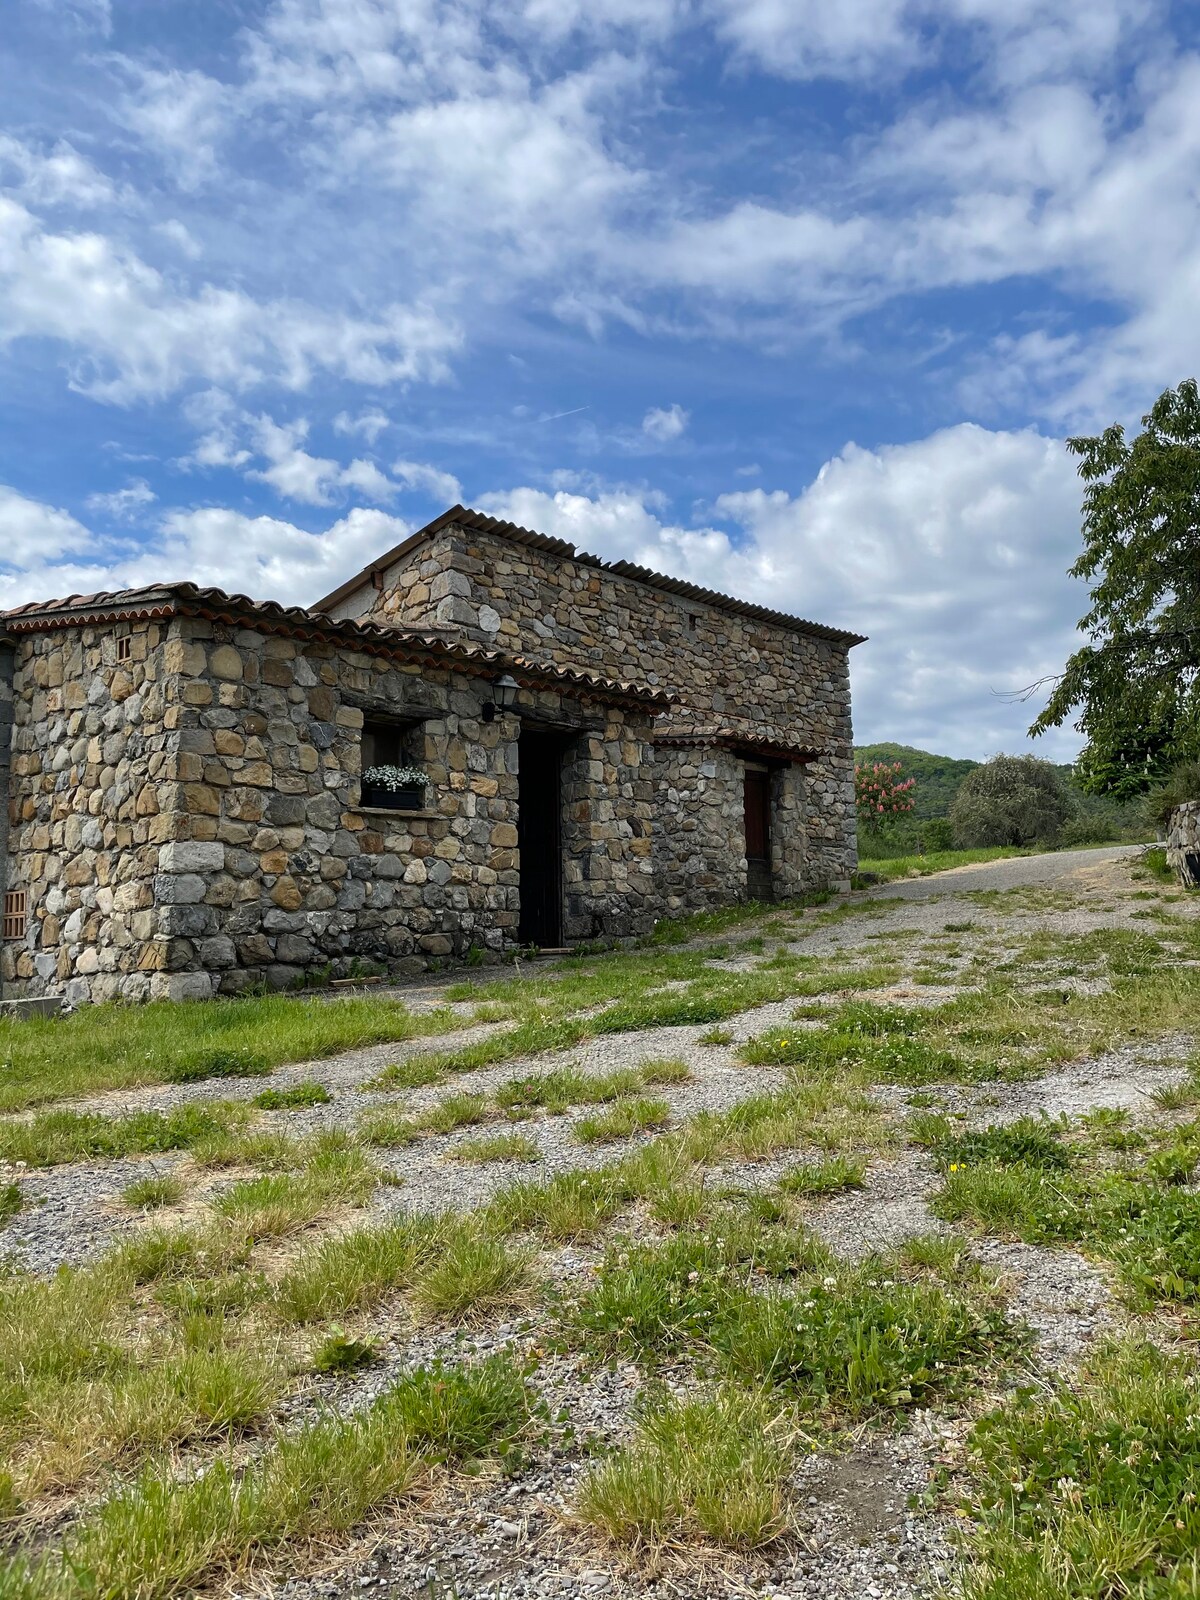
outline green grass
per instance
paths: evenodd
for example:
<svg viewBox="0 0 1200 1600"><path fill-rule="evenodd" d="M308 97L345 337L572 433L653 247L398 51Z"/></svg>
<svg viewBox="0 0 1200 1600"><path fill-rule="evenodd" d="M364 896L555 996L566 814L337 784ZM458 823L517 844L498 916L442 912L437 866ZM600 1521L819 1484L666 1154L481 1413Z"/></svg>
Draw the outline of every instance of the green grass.
<svg viewBox="0 0 1200 1600"><path fill-rule="evenodd" d="M464 1094L452 1094L439 1101L415 1119L417 1129L434 1133L447 1133L461 1127L479 1125L487 1116L488 1102L483 1096Z"/></svg>
<svg viewBox="0 0 1200 1600"><path fill-rule="evenodd" d="M301 1324L367 1311L401 1289L409 1288L444 1247L447 1225L441 1218L416 1214L384 1226L374 1225L322 1240L306 1249L281 1278L275 1298L280 1315Z"/></svg>
<svg viewBox="0 0 1200 1600"><path fill-rule="evenodd" d="M536 1141L526 1135L507 1133L496 1133L467 1140L446 1151L447 1159L472 1163L515 1161L533 1163L541 1160L541 1151Z"/></svg>
<svg viewBox="0 0 1200 1600"><path fill-rule="evenodd" d="M1165 846L1145 850L1140 859L1140 864L1150 876L1165 884L1178 886L1176 877L1168 862Z"/></svg>
<svg viewBox="0 0 1200 1600"><path fill-rule="evenodd" d="M1021 847L992 847L986 848L941 851L886 858L872 858L869 863L870 871L886 882L917 876L924 876L967 865L1038 854L1038 850Z"/></svg>
<svg viewBox="0 0 1200 1600"><path fill-rule="evenodd" d="M315 1371L326 1374L337 1374L356 1371L377 1361L379 1357L375 1344L371 1341L358 1339L348 1336L342 1329L333 1329L320 1341L313 1354L313 1366Z"/></svg>
<svg viewBox="0 0 1200 1600"><path fill-rule="evenodd" d="M67 1097L142 1085L268 1071L278 1064L315 1059L372 1044L411 1039L463 1026L448 1010L413 1014L401 1003L378 996L356 996L333 1000L309 997L269 996L231 1000L92 1006L65 1018L0 1019L0 1112L18 1110Z"/></svg>
<svg viewBox="0 0 1200 1600"><path fill-rule="evenodd" d="M898 978L899 964L879 962L860 968L791 955L775 956L748 971L731 972L712 965L703 949L662 954L631 953L610 956L588 968L565 962L526 979L481 985L452 986L447 995L491 1002L491 1020L513 1019L515 1025L457 1051L428 1053L418 1058L429 1071L464 1072L514 1059L567 1050L588 1039L660 1027L716 1023L750 1009L787 998L877 988ZM399 1082L387 1068L370 1087L394 1088Z"/></svg>
<svg viewBox="0 0 1200 1600"><path fill-rule="evenodd" d="M864 1159L835 1156L823 1161L806 1164L795 1168L781 1177L777 1186L782 1192L804 1198L813 1198L858 1189L863 1186L867 1163Z"/></svg>
<svg viewBox="0 0 1200 1600"><path fill-rule="evenodd" d="M812 1416L864 1416L923 1403L930 1395L968 1383L1012 1340L1002 1317L984 1297L931 1280L906 1281L902 1259L873 1259L849 1269L809 1235L762 1222L750 1211L732 1210L710 1218L703 1229L683 1229L663 1243L611 1245L591 1285L564 1314L568 1336L588 1350L628 1355L643 1362L676 1361L688 1354L703 1367L756 1390L774 1389Z"/></svg>
<svg viewBox="0 0 1200 1600"><path fill-rule="evenodd" d="M610 1219L632 1195L618 1171L607 1170L598 1172L565 1172L547 1180L519 1180L501 1189L486 1208L485 1216L497 1229L507 1232L532 1232L556 1243L589 1239Z"/></svg>
<svg viewBox="0 0 1200 1600"><path fill-rule="evenodd" d="M179 1204L185 1196L186 1188L182 1180L173 1174L154 1174L133 1181L122 1190L122 1201L134 1209L151 1210Z"/></svg>
<svg viewBox="0 0 1200 1600"><path fill-rule="evenodd" d="M435 1365L407 1375L370 1406L347 1417L328 1415L277 1441L243 1468L231 1458L216 1458L202 1475L179 1474L169 1466L151 1466L86 1516L68 1538L63 1553L33 1565L18 1558L0 1577L0 1591L49 1600L80 1600L103 1595L158 1600L200 1587L208 1579L242 1572L291 1542L327 1544L348 1533L374 1509L400 1500L435 1463L467 1461L512 1445L529 1425L532 1404L520 1371L504 1356L492 1356L472 1367Z"/></svg>
<svg viewBox="0 0 1200 1600"><path fill-rule="evenodd" d="M1143 1600L1182 1600L1197 1593L1200 1518L1195 1487L1200 1478L1200 1420L1197 1415L1195 1366L1189 1357L1166 1354L1149 1341L1132 1341L1101 1349L1081 1384L1043 1384L1022 1390L975 1426L970 1441L972 1491L966 1508L975 1523L962 1580L963 1600L1093 1600L1100 1596L1131 1595Z"/></svg>
<svg viewBox="0 0 1200 1600"><path fill-rule="evenodd" d="M260 1110L302 1109L330 1103L333 1097L325 1086L318 1082L306 1082L289 1087L268 1089L253 1097L252 1104Z"/></svg>
<svg viewBox="0 0 1200 1600"><path fill-rule="evenodd" d="M343 1206L362 1206L368 1201L378 1181L378 1173L358 1150L330 1150L314 1156L303 1170L295 1173L270 1173L235 1183L214 1202L214 1210L251 1239L277 1238L298 1232Z"/></svg>
<svg viewBox="0 0 1200 1600"><path fill-rule="evenodd" d="M1041 1244L1069 1242L1114 1263L1134 1305L1145 1311L1157 1303L1200 1303L1200 1195L1192 1187L1200 1155L1200 1123L1169 1131L1157 1149L1136 1152L1142 1159L1115 1168L1103 1161L1074 1159L1065 1171L1053 1161L1033 1163L1015 1159L1007 1164L993 1156L975 1165L948 1163L941 1189L931 1203L936 1214L981 1231Z"/></svg>
<svg viewBox="0 0 1200 1600"><path fill-rule="evenodd" d="M61 1110L39 1113L27 1120L0 1122L0 1161L22 1162L31 1167L44 1167L78 1161L154 1154L190 1148L244 1127L251 1114L247 1108L235 1102L212 1101L179 1107L167 1113L146 1112L117 1117Z"/></svg>
<svg viewBox="0 0 1200 1600"><path fill-rule="evenodd" d="M641 1419L632 1442L587 1473L575 1504L578 1516L620 1545L659 1547L668 1540L705 1541L735 1549L757 1549L775 1539L787 1527L786 1488L794 1451L794 1432L786 1415L764 1395L723 1385L710 1394L683 1399L663 1398Z"/></svg>
<svg viewBox="0 0 1200 1600"><path fill-rule="evenodd" d="M444 1247L415 1284L413 1298L417 1309L428 1317L457 1324L478 1323L499 1312L527 1302L531 1281L529 1252L512 1248L502 1239L467 1222L452 1230Z"/></svg>
<svg viewBox="0 0 1200 1600"><path fill-rule="evenodd" d="M572 1137L585 1145L612 1142L640 1133L659 1130L667 1125L671 1115L669 1103L660 1099L638 1098L616 1102L608 1112L578 1120L572 1127Z"/></svg>
<svg viewBox="0 0 1200 1600"><path fill-rule="evenodd" d="M0 1227L21 1211L23 1203L23 1198L19 1185L15 1183L7 1183L0 1186Z"/></svg>

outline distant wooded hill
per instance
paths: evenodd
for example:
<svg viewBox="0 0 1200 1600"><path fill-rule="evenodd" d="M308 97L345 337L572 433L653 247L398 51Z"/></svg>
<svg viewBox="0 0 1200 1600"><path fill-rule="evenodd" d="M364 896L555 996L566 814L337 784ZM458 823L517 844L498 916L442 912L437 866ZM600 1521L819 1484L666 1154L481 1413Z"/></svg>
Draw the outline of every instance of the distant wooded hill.
<svg viewBox="0 0 1200 1600"><path fill-rule="evenodd" d="M860 764L901 762L904 776L916 779L913 816L919 818L946 817L961 781L980 763L967 759L956 759L895 743L887 742L855 747L855 761Z"/></svg>
<svg viewBox="0 0 1200 1600"><path fill-rule="evenodd" d="M967 759L956 759L896 743L887 742L855 747L855 759L858 764L901 761L904 776L917 779L913 810L906 823L900 823L900 836L919 835L919 822L947 816L960 783L980 763ZM1078 842L1094 839L1139 838L1149 836L1143 804L1139 800L1122 804L1108 797L1085 795L1076 784L1070 763L1058 766L1075 798L1076 816L1074 830Z"/></svg>

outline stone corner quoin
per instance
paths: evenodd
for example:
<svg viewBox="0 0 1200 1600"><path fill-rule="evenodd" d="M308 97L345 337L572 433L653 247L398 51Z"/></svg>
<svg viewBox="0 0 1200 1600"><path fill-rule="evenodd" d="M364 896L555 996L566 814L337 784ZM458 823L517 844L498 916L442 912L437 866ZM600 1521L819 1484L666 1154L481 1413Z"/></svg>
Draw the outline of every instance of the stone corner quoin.
<svg viewBox="0 0 1200 1600"><path fill-rule="evenodd" d="M475 947L497 957L519 943L557 944L641 935L660 917L847 883L857 860L848 651L858 639L650 574L600 562L563 544L457 508L306 612L183 584L57 601L5 613L0 641L0 781L5 787L3 999L56 996L68 1002L233 995L253 984L289 988L310 969L373 962L400 976ZM429 781L403 808L363 786L363 771L380 763L418 768Z"/></svg>

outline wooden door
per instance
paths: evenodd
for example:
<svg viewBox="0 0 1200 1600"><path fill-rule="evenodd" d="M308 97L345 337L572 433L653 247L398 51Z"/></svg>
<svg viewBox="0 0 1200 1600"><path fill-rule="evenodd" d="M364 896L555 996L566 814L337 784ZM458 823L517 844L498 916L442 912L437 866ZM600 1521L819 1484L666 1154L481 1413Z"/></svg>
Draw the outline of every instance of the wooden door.
<svg viewBox="0 0 1200 1600"><path fill-rule="evenodd" d="M748 868L747 891L753 899L769 899L772 891L770 827L770 772L747 768L744 778L744 805L746 852Z"/></svg>
<svg viewBox="0 0 1200 1600"><path fill-rule="evenodd" d="M561 741L552 735L525 732L520 737L518 749L518 828L520 887L519 939L522 943L545 948L558 948L562 943Z"/></svg>

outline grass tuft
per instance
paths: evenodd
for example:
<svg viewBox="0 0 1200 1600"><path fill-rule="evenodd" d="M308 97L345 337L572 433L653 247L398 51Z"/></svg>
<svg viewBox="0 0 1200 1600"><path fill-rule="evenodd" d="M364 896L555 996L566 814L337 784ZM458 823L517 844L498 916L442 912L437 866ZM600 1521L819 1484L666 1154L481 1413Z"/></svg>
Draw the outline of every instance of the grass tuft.
<svg viewBox="0 0 1200 1600"><path fill-rule="evenodd" d="M541 1160L541 1151L536 1141L526 1135L507 1133L496 1133L467 1140L446 1151L447 1158L452 1160L479 1163L514 1161L533 1163Z"/></svg>
<svg viewBox="0 0 1200 1600"><path fill-rule="evenodd" d="M288 1087L268 1089L253 1097L252 1105L262 1110L276 1110L306 1108L330 1103L333 1097L325 1085L318 1082L307 1082Z"/></svg>
<svg viewBox="0 0 1200 1600"><path fill-rule="evenodd" d="M670 1539L703 1540L734 1549L757 1549L777 1538L787 1526L785 1487L792 1461L794 1433L785 1414L765 1396L724 1385L707 1396L663 1400L642 1419L632 1442L586 1475L577 1500L577 1514L617 1543L629 1546L658 1546Z"/></svg>
<svg viewBox="0 0 1200 1600"><path fill-rule="evenodd" d="M155 1174L133 1181L122 1190L122 1200L133 1209L152 1210L180 1204L186 1192L184 1182L174 1174Z"/></svg>
<svg viewBox="0 0 1200 1600"><path fill-rule="evenodd" d="M572 1135L579 1143L590 1144L611 1142L637 1134L662 1129L670 1120L670 1106L666 1101L647 1098L618 1101L608 1112L576 1121L572 1128Z"/></svg>

